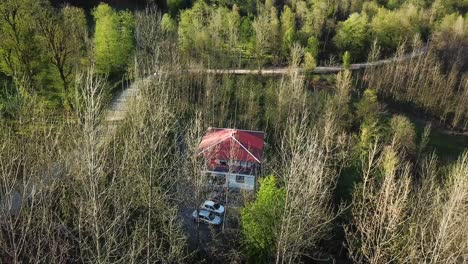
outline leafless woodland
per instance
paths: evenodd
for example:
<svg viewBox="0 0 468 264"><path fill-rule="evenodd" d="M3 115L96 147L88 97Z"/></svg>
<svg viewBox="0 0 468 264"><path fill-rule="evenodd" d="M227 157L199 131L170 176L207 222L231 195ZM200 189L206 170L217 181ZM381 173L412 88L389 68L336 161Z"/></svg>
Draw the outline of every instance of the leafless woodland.
<svg viewBox="0 0 468 264"><path fill-rule="evenodd" d="M187 68L169 37L159 29L160 16L152 9L138 14L136 35L138 50L132 75L139 90L130 103L124 119L118 122L106 121L108 98L104 95L105 80L92 67L78 74L75 99L80 105L72 115L53 116L37 107L33 98L21 107L21 118L15 123L0 122L0 262L8 263L187 263L223 261L227 263L243 263L247 259L239 226L215 232L212 243L196 243L195 249L188 246L194 238L185 231L180 215L181 208L196 208L204 198L204 182L197 157L197 146L207 127L212 126L265 130L268 136L263 175L276 175L286 192L285 207L279 219L279 230L271 262L280 263L318 262L393 263L468 263L468 151L451 164L439 163L437 156L426 148L424 136L413 140L418 152L408 154L395 137L373 137L364 155L355 153L362 140L363 130L354 126L352 95L360 88L347 69L337 73L334 90L309 89L306 76L295 70L304 51L297 46L292 49L291 69L286 76L272 78L218 76L207 74L170 74ZM445 76L440 70L433 53L407 62L364 71L367 85L385 96L411 101L440 113L439 119L450 118L453 126L467 128L466 75L460 79L455 67ZM351 200L337 199L337 186L349 167L357 169L359 180L353 186ZM239 212L233 209L228 217L239 218ZM255 200L252 195L245 195L245 201ZM453 93L447 93L447 86L453 87ZM148 78L155 71L162 72Z"/></svg>

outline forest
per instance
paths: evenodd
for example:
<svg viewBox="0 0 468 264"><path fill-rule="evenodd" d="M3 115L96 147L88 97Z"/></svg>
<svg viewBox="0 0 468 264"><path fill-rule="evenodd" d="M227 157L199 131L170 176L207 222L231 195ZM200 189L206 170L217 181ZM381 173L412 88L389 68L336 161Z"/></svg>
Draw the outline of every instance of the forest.
<svg viewBox="0 0 468 264"><path fill-rule="evenodd" d="M151 0L132 1L36 0L1 0L0 5L0 263L433 263L468 263L468 2L464 0ZM223 188L215 201L223 205L222 225L206 224L199 220L199 206L216 192L204 172L206 164L200 159L199 144L212 127L264 132L263 161L253 190Z"/></svg>

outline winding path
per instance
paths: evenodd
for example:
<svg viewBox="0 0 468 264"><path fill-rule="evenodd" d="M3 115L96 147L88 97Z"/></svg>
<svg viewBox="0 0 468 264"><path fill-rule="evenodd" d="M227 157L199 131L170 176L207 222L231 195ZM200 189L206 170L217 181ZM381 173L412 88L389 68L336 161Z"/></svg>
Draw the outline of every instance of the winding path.
<svg viewBox="0 0 468 264"><path fill-rule="evenodd" d="M276 68L250 69L190 69L171 73L181 74L185 73L198 74L217 74L222 75L226 74L235 75L264 75L269 76L280 75L284 75L288 74L292 71L299 71L299 73L306 73L307 71L303 68L278 67ZM128 102L138 94L139 84L152 78L154 76L149 76L144 79L133 83L126 89L120 92L113 100L108 110L105 120L112 123L113 122L124 120L128 107ZM391 63L399 62L421 56L427 52L427 46L410 53L406 54L402 56L385 59L373 62L350 64L350 70L359 70ZM345 69L343 66L320 66L312 70L311 73L318 74L335 74ZM165 72L157 72L153 74L156 76Z"/></svg>
<svg viewBox="0 0 468 264"><path fill-rule="evenodd" d="M189 69L188 72L198 74L221 74L244 75L284 75L289 73L293 70L297 70L301 73L305 73L308 71L302 68L293 69L289 67L277 67L275 68L251 69ZM427 52L427 47L424 47L413 52L402 56L387 59L380 60L373 62L350 64L350 70L361 70L370 67L378 66L391 63L404 61L410 59L421 56ZM341 66L319 66L314 69L309 73L322 74L335 74L339 72L344 70L344 67L340 65Z"/></svg>

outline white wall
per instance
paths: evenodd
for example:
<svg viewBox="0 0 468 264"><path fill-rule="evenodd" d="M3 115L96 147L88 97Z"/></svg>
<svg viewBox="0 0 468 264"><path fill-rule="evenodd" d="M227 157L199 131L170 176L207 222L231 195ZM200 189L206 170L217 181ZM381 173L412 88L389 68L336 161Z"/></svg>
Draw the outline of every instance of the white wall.
<svg viewBox="0 0 468 264"><path fill-rule="evenodd" d="M229 189L230 188L241 189L250 190L254 190L255 184L255 176L247 175L241 175L239 176L244 176L244 183L241 183L236 181L236 175L234 174L229 174L231 175L226 175L228 182Z"/></svg>

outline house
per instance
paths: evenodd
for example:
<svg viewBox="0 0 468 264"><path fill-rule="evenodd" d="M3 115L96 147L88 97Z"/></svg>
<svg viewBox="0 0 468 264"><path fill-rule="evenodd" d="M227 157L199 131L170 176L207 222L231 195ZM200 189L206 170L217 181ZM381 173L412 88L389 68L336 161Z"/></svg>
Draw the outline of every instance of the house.
<svg viewBox="0 0 468 264"><path fill-rule="evenodd" d="M211 184L223 186L233 189L242 189L251 190L255 189L257 177L260 173L263 153L264 140L265 132L222 128L209 128L199 144L199 155L204 158L204 173Z"/></svg>

